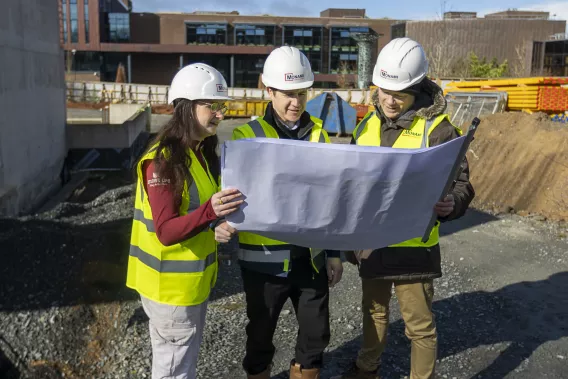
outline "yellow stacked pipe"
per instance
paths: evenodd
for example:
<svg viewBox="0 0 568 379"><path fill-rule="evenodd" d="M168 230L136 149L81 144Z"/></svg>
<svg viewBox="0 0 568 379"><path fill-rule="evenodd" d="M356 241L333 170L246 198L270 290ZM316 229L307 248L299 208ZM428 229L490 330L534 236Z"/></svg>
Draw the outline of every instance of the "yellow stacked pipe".
<svg viewBox="0 0 568 379"><path fill-rule="evenodd" d="M471 92L494 91L505 91L508 95L508 108L512 110L538 110L540 92L540 88L545 82L545 77L535 77L533 78L503 79L461 82L452 82L447 85L444 92Z"/></svg>

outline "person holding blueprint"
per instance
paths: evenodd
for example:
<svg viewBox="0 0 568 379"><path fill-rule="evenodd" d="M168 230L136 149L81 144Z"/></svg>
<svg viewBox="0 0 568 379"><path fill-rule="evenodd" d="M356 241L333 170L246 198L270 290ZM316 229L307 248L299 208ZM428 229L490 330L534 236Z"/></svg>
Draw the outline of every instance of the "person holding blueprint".
<svg viewBox="0 0 568 379"><path fill-rule="evenodd" d="M246 328L247 338L243 367L248 378L268 379L275 350L272 340L280 313L285 302L290 298L294 307L299 325L295 355L291 362L289 378L318 379L323 359L323 353L330 340L329 309L329 287L334 286L341 278L343 267L337 251L311 249L264 237L253 233L239 232L239 258L246 297L249 322ZM286 139L290 140L329 143L327 132L322 127L322 122L305 111L307 100L307 89L313 85L314 75L306 56L295 47L284 46L274 50L268 57L263 68L262 80L268 91L271 101L268 105L264 116L239 127L234 131L233 139L260 138ZM235 231L227 222L217 225L216 232L218 242L227 242Z"/></svg>
<svg viewBox="0 0 568 379"><path fill-rule="evenodd" d="M463 216L474 196L474 190L469 181L469 170L464 159L464 169L451 193L434 206L438 219L427 241L422 243L422 236L376 250L365 250L347 254L349 261L358 265L362 284L363 342L356 361L344 374L333 379L376 379L382 353L385 347L389 317L389 304L393 285L401 308L401 313L406 325L406 335L411 341L411 368L410 379L433 379L437 354L437 334L432 308L432 302L434 293L433 280L442 276L439 240L439 223ZM354 131L352 143L363 146L379 146L403 149L416 149L439 145L458 137L462 134L460 129L453 126L444 112L446 104L441 88L427 78L428 62L421 45L407 37L391 40L380 52L373 74L373 83L379 87L371 96L376 110L366 115ZM420 188L416 188L416 196L420 196Z"/></svg>

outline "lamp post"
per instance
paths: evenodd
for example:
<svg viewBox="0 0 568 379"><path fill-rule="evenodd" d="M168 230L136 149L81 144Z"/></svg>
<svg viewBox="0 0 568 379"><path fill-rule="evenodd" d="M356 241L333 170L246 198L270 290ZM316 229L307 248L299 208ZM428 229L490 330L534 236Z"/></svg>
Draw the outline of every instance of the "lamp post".
<svg viewBox="0 0 568 379"><path fill-rule="evenodd" d="M75 55L77 50L76 49L72 49L73 58L72 61L72 66L74 73L74 83L76 80L76 70L75 59Z"/></svg>
<svg viewBox="0 0 568 379"><path fill-rule="evenodd" d="M71 101L74 101L75 99L75 92L76 74L75 59L76 49L72 49L72 51L71 51L73 56L72 61L72 67L74 74L74 80L72 86Z"/></svg>

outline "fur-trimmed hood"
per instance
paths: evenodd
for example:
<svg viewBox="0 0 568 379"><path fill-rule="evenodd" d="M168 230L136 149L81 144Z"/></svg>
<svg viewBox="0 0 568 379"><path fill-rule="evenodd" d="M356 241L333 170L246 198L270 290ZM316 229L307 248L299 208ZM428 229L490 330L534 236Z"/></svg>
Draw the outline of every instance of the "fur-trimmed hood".
<svg viewBox="0 0 568 379"><path fill-rule="evenodd" d="M395 123L405 128L408 122L412 122L416 116L431 119L441 114L445 111L447 103L442 90L437 84L427 78L425 78L421 83L421 92L415 97L415 101L412 107L405 113L395 120L391 120L384 116L379 105L378 96L378 88L371 94L371 99L375 107L379 112L383 119L388 123Z"/></svg>

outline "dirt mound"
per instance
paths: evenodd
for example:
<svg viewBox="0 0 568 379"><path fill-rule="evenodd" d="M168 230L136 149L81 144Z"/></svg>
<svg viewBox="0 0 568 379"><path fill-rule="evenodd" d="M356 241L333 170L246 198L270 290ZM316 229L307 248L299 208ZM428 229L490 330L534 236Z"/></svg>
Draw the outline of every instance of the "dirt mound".
<svg viewBox="0 0 568 379"><path fill-rule="evenodd" d="M547 115L538 113L532 115L520 112L508 112L483 118L467 156L471 167L471 180L477 193L473 204L479 207L500 211L504 209L513 209L521 214L536 213L555 220L568 220L568 126L550 121Z"/></svg>

